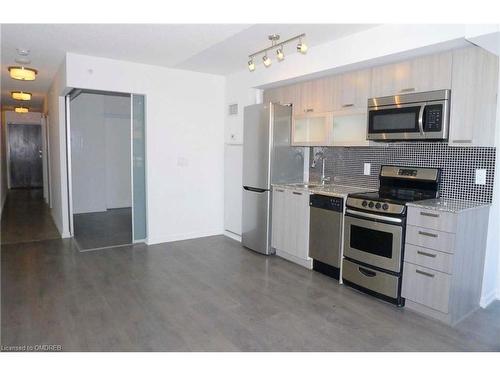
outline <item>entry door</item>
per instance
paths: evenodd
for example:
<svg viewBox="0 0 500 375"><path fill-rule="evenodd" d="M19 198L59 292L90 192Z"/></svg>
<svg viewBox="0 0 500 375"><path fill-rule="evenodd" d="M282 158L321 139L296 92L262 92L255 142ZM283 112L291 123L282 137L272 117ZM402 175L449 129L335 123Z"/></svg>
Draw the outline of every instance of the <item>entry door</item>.
<svg viewBox="0 0 500 375"><path fill-rule="evenodd" d="M9 124L10 174L10 182L11 188L41 188L43 184L42 149L41 125L35 125Z"/></svg>

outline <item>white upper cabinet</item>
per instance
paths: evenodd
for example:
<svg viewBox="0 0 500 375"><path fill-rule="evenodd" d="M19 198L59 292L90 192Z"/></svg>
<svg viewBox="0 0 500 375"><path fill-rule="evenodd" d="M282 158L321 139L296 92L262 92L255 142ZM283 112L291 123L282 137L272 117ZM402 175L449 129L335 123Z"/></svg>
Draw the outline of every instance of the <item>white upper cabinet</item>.
<svg viewBox="0 0 500 375"><path fill-rule="evenodd" d="M294 103L294 113L298 115L316 113L328 112L333 110L334 81L334 77L327 77L323 78L304 82L295 85L295 91L294 95L295 99Z"/></svg>
<svg viewBox="0 0 500 375"><path fill-rule="evenodd" d="M291 103L293 107L292 145L305 146L363 146L370 144L366 140L366 123L367 99L373 97L390 96L399 94L447 89L451 89L451 99L449 144L460 146L493 146L495 134L496 101L498 86L498 57L476 46L420 57L397 63L322 78L268 90L264 94L265 100L277 101L284 104Z"/></svg>
<svg viewBox="0 0 500 375"><path fill-rule="evenodd" d="M370 96L371 86L371 68L357 71L345 73L341 75L337 78L338 83L332 87L336 90L336 94L332 96L334 101L333 106L333 110L337 111L341 110L342 111L354 109L367 111L367 101Z"/></svg>
<svg viewBox="0 0 500 375"><path fill-rule="evenodd" d="M291 137L293 146L332 146L333 144L332 140L333 132L333 117L332 112L323 112L319 113L312 112L308 113L294 115L292 123L292 135Z"/></svg>
<svg viewBox="0 0 500 375"><path fill-rule="evenodd" d="M498 57L478 47L473 46L453 51L453 69L451 99L450 125L449 144L453 146L494 146L498 82Z"/></svg>
<svg viewBox="0 0 500 375"><path fill-rule="evenodd" d="M452 52L443 53L416 58L412 60L372 68L371 91L371 97L391 96L391 95L447 89L451 89L452 59Z"/></svg>
<svg viewBox="0 0 500 375"><path fill-rule="evenodd" d="M355 113L354 110L352 113L338 114L333 116L333 122L332 145L335 146L347 146L351 147L356 146L369 146L370 142L366 139L367 119L367 111Z"/></svg>

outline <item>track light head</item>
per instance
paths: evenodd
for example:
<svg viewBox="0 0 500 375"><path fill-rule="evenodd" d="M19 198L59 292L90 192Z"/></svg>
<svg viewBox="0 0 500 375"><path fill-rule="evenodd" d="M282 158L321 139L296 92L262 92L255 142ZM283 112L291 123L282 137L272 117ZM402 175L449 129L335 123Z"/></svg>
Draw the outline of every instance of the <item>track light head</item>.
<svg viewBox="0 0 500 375"><path fill-rule="evenodd" d="M271 59L267 56L267 55L266 53L263 57L263 63L266 68L270 66L272 63Z"/></svg>
<svg viewBox="0 0 500 375"><path fill-rule="evenodd" d="M302 40L300 40L298 45L297 46L297 51L303 54L306 54L308 49L308 45L307 47L306 43L302 42Z"/></svg>
<svg viewBox="0 0 500 375"><path fill-rule="evenodd" d="M283 61L285 57L283 50L283 49L282 45L276 52L278 61Z"/></svg>
<svg viewBox="0 0 500 375"><path fill-rule="evenodd" d="M253 72L255 69L255 64L253 58L249 60L248 63L248 67L249 71Z"/></svg>

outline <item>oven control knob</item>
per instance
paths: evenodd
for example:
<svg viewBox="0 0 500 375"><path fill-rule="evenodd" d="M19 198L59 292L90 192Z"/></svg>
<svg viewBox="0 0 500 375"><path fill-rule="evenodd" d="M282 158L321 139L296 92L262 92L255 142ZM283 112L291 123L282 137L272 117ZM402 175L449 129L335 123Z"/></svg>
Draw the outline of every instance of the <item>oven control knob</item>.
<svg viewBox="0 0 500 375"><path fill-rule="evenodd" d="M376 203L375 206L376 209L380 209L381 208L381 204L380 203Z"/></svg>
<svg viewBox="0 0 500 375"><path fill-rule="evenodd" d="M382 209L384 210L388 210L389 206L387 203L385 203L382 205Z"/></svg>
<svg viewBox="0 0 500 375"><path fill-rule="evenodd" d="M369 204L368 203L366 200L362 202L362 206L365 207Z"/></svg>
<svg viewBox="0 0 500 375"><path fill-rule="evenodd" d="M374 207L374 203L373 202L369 202L368 206L370 207L368 208L373 208Z"/></svg>

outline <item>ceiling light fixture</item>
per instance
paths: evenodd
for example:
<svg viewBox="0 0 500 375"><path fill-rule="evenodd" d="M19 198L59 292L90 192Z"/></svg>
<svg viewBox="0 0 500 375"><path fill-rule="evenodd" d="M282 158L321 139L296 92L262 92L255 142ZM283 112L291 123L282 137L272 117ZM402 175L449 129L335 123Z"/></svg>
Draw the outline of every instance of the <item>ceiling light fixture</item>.
<svg viewBox="0 0 500 375"><path fill-rule="evenodd" d="M13 91L12 93L11 91L11 97L15 100L27 101L31 100L32 96L32 94L28 92L17 91Z"/></svg>
<svg viewBox="0 0 500 375"><path fill-rule="evenodd" d="M297 51L303 54L307 54L306 53L308 49L308 46L303 42L301 37L297 46Z"/></svg>
<svg viewBox="0 0 500 375"><path fill-rule="evenodd" d="M15 107L15 112L18 113L28 113L29 111L30 110L26 107Z"/></svg>
<svg viewBox="0 0 500 375"><path fill-rule="evenodd" d="M31 68L27 68L22 66L12 66L8 68L11 78L18 80L31 81L36 79L37 71L37 70Z"/></svg>
<svg viewBox="0 0 500 375"><path fill-rule="evenodd" d="M266 55L268 54L265 54L262 59L263 59L263 63L266 68L270 66L272 63L271 59Z"/></svg>
<svg viewBox="0 0 500 375"><path fill-rule="evenodd" d="M249 55L248 67L249 71L254 72L255 68L254 58L259 55L263 54L262 60L265 67L269 67L272 63L272 60L268 57L267 52L271 50L275 50L276 52L277 60L281 62L285 59L284 48L285 45L294 41L299 40L299 44L297 46L297 51L303 54L305 54L308 48L306 44L302 42L302 38L305 38L306 34L301 34L294 37L288 39L278 44L279 38L280 40L280 35L276 34L268 35L268 39L271 40L271 46L263 49L259 51L253 53Z"/></svg>
<svg viewBox="0 0 500 375"><path fill-rule="evenodd" d="M283 50L283 46L281 46L276 52L278 61L283 61L285 57L284 54Z"/></svg>
<svg viewBox="0 0 500 375"><path fill-rule="evenodd" d="M255 70L255 64L253 59L252 59L248 61L248 68L250 72L251 70L251 72Z"/></svg>

